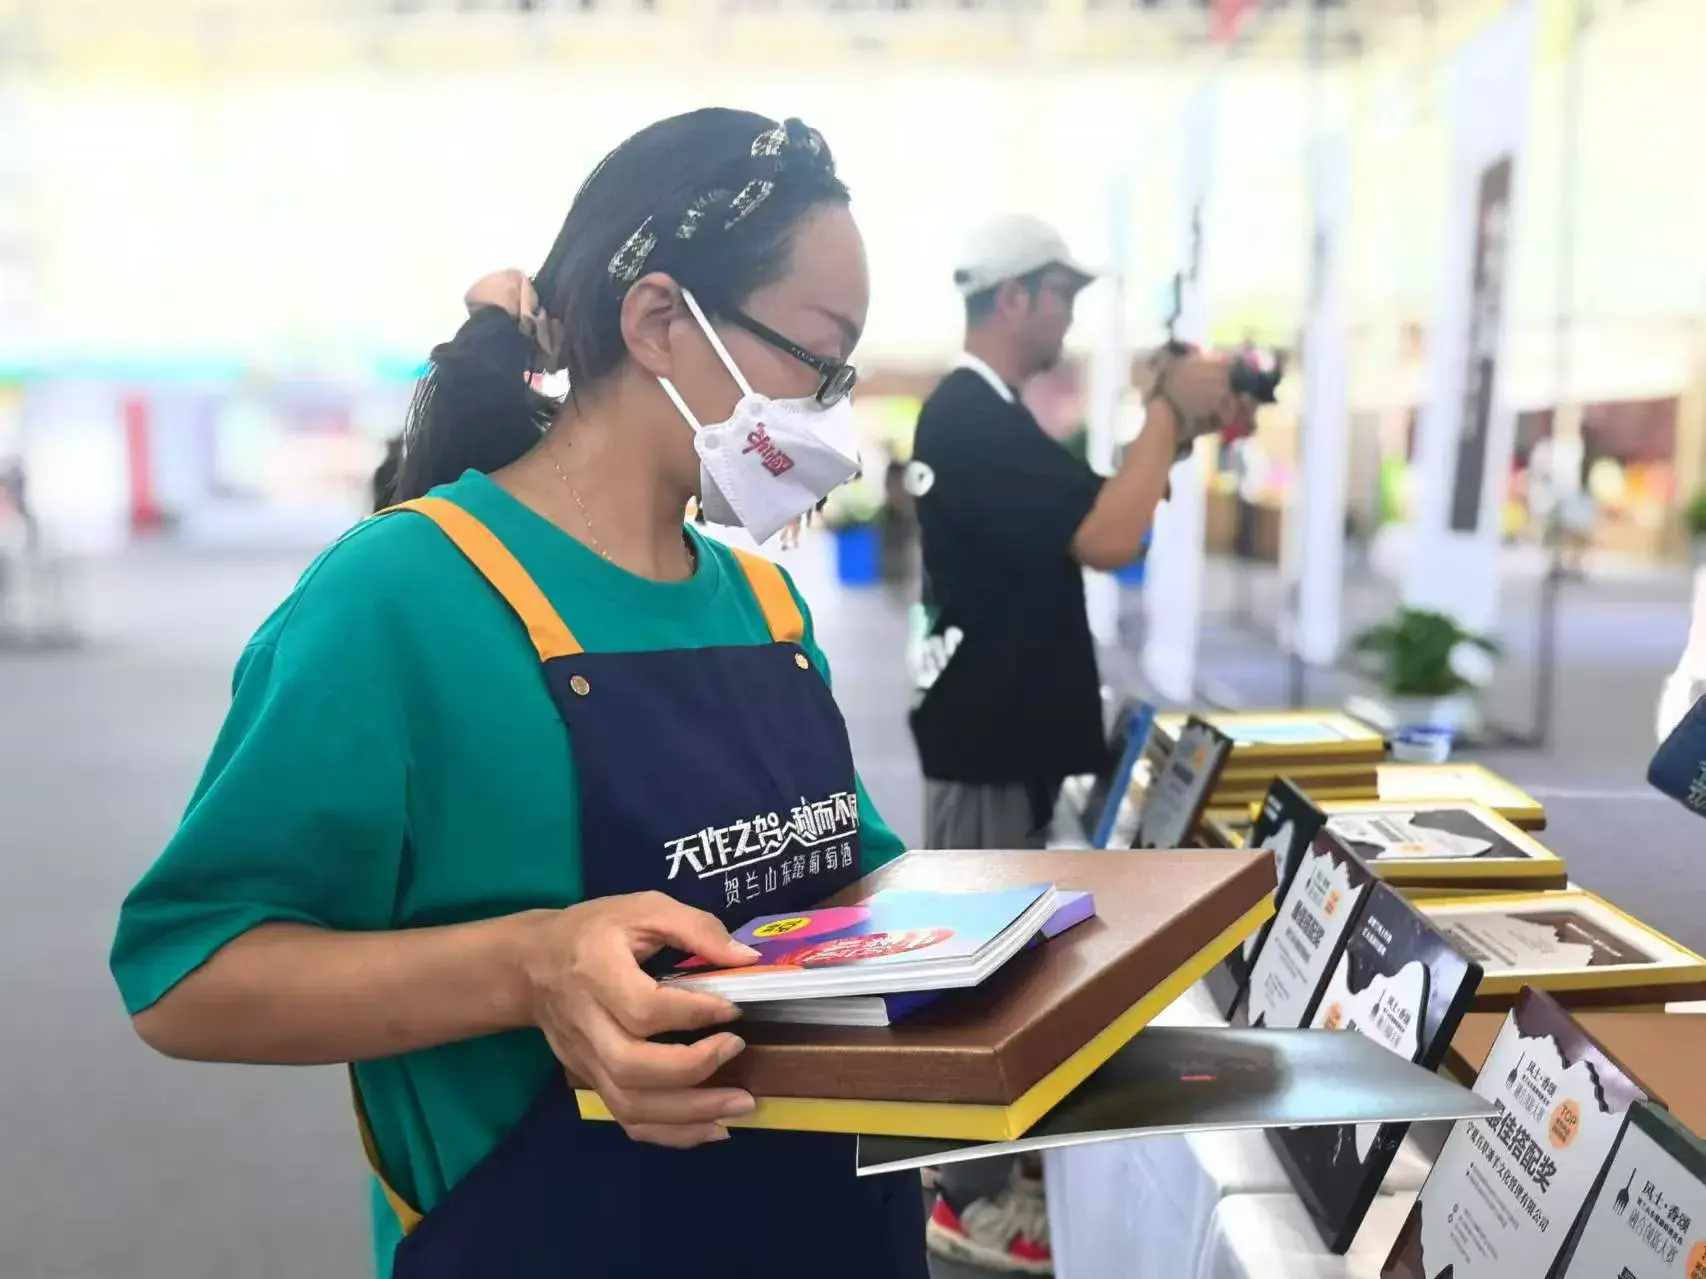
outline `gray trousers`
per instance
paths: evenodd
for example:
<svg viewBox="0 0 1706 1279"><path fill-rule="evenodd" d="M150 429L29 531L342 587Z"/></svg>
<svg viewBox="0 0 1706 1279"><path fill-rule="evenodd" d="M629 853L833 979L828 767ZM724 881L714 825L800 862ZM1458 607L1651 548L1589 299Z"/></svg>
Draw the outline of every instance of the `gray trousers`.
<svg viewBox="0 0 1706 1279"><path fill-rule="evenodd" d="M1037 828L1031 791L1020 784L986 786L926 779L924 848L1009 850L1040 849L1047 847L1047 827Z"/></svg>
<svg viewBox="0 0 1706 1279"><path fill-rule="evenodd" d="M926 779L924 847L932 849L984 849L1009 850L1046 848L1048 829L1036 827L1031 791L1023 785L984 786ZM1005 1185L1018 1159L1012 1156L966 1161L945 1166L939 1170L941 1189L958 1209L977 1199L994 1196Z"/></svg>

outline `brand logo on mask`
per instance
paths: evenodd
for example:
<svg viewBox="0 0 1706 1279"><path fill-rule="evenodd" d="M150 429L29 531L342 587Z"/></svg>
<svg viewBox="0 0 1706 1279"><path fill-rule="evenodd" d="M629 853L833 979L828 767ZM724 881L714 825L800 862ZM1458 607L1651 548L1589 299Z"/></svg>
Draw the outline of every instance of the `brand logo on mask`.
<svg viewBox="0 0 1706 1279"><path fill-rule="evenodd" d="M757 453L766 470L773 476L780 476L793 468L795 464L791 456L771 439L764 425L760 423L746 437L746 448L742 450L744 454Z"/></svg>

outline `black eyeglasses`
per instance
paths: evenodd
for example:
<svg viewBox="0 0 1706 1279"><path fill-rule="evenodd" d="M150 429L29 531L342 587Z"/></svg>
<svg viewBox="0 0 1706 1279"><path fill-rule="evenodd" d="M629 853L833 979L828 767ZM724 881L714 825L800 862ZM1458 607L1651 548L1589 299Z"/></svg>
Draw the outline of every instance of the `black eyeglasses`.
<svg viewBox="0 0 1706 1279"><path fill-rule="evenodd" d="M742 312L731 309L725 313L727 319L774 348L787 354L818 373L822 380L813 398L825 409L844 399L853 391L858 379L857 370L852 364L818 355Z"/></svg>

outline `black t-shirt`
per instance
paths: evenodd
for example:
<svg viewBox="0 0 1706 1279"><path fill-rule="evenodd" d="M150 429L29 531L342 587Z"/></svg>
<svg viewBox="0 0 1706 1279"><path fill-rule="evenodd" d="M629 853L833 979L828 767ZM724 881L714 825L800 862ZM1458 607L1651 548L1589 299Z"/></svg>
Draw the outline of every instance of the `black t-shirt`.
<svg viewBox="0 0 1706 1279"><path fill-rule="evenodd" d="M1106 752L1095 650L1086 615L1082 571L1070 552L1074 536L1099 494L1102 478L1046 434L1026 407L1005 398L976 370L952 372L927 399L920 415L908 483L916 499L924 573L924 633L914 650L915 702L910 720L926 778L978 784L1047 783L1102 768Z"/></svg>

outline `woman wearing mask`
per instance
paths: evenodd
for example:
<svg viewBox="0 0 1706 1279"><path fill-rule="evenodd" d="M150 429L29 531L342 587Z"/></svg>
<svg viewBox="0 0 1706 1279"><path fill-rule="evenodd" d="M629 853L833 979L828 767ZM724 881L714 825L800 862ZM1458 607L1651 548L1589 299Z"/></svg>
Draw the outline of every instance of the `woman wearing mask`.
<svg viewBox="0 0 1706 1279"><path fill-rule="evenodd" d="M112 966L140 1036L166 1055L223 1062L349 1063L376 1173L378 1270L405 1279L777 1274L914 1279L924 1274L922 1201L916 1178L855 1179L852 1138L734 1129L753 1099L707 1081L743 1048L726 1001L658 986L641 964L666 946L737 964L750 957L725 926L814 904L902 851L863 793L805 607L781 570L683 527L687 501L765 541L855 473L848 361L866 318L868 283L861 239L823 139L800 124L711 109L653 124L610 153L582 187L540 272L489 277L469 294L471 316L417 393L394 493L406 505L360 525L321 556L240 657L231 711L178 833L123 906ZM580 1121L563 1068L594 1084L620 1124ZM566 372L571 394L559 405L528 389L527 373Z"/></svg>

